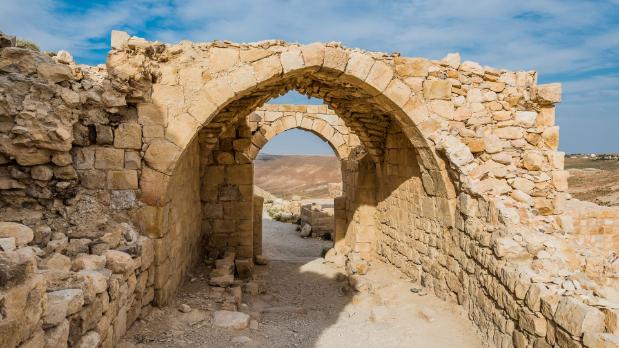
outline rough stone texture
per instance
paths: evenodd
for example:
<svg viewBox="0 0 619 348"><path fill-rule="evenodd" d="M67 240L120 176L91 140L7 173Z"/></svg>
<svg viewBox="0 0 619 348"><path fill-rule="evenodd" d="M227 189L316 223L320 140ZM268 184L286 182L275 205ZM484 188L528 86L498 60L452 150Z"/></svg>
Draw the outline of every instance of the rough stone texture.
<svg viewBox="0 0 619 348"><path fill-rule="evenodd" d="M330 144L342 162L343 180L342 195L335 200L335 257L361 273L366 260L381 257L443 299L461 304L492 347L607 346L617 341L609 325L617 297L616 239L612 234L616 213L591 207L578 213L578 203L567 194L554 111L561 94L560 84L538 85L536 72L514 72L487 67L450 55L439 61L345 48L336 43L303 46L276 40L244 45L225 42L161 44L114 31L106 68L77 66L65 52L52 56L13 46L11 39L0 40L0 221L19 223L37 231L50 230L33 237L3 233L17 242L0 251L0 347L68 341L71 346L89 345L114 346L145 306L166 304L191 267L205 252L212 256L233 250L243 259L254 257L253 158L270 138L290 128L311 130ZM325 100L325 106L262 106L265 102L292 89ZM48 294L81 288L84 304L63 319L64 305L48 306ZM105 267L100 260L85 261L83 254L105 256Z"/></svg>

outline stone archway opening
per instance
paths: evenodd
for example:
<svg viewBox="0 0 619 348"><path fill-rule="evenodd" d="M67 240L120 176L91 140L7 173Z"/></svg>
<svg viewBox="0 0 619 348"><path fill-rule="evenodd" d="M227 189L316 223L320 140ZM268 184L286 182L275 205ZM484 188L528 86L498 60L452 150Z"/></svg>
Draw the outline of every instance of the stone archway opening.
<svg viewBox="0 0 619 348"><path fill-rule="evenodd" d="M414 219L426 220L424 233L441 234L451 226L455 207L449 200L455 197L450 184L443 181L447 176L445 169L441 170L426 141L413 124L405 125L404 111L389 98L367 83L336 69L302 68L283 73L232 94L208 119L202 126L196 125L194 133L188 136L173 123L168 124L170 146L185 147L167 169L171 171L162 209L167 216L167 229L163 234L162 243L175 246L166 249L167 255L162 255L161 290L159 298L163 303L179 284L184 270L204 251L212 257L220 257L227 251L233 250L237 258L251 261L256 256L254 238L255 214L251 162L268 139L288 129L301 128L317 133L331 145L342 161L343 195L334 203L338 215L334 236L335 250L343 254L355 253L357 259L370 259L375 257L402 258L407 251L400 250L401 236L393 235L393 230L415 224ZM313 119L290 111L264 111L264 119L259 114L265 102L293 89L324 101L326 105L319 108L326 118ZM169 122L184 123L184 118L209 110L204 103L210 103L212 90L205 88L188 93L185 88L188 113L178 115ZM195 203L199 195L177 188L190 182L200 186L200 204L186 204L190 196ZM406 268L411 276L419 279L421 271L419 265ZM142 185L143 197L148 201L151 193L149 186ZM166 269L180 270L178 278L164 273ZM149 171L142 173L142 183L149 184ZM414 214L397 211L414 205ZM394 225L388 216L399 216L402 220ZM157 98L159 86L154 85L153 98ZM381 88L403 88L390 84ZM415 265L409 257L406 262Z"/></svg>

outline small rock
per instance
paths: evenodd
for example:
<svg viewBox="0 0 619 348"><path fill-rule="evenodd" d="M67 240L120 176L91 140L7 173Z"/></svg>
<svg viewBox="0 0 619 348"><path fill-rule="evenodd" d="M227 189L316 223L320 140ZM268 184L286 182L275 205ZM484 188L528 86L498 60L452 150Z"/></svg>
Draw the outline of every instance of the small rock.
<svg viewBox="0 0 619 348"><path fill-rule="evenodd" d="M214 312L214 325L223 328L241 330L247 328L249 324L250 316L244 313L224 310Z"/></svg>
<svg viewBox="0 0 619 348"><path fill-rule="evenodd" d="M179 309L179 311L183 313L187 313L191 311L192 309L189 305L185 304L181 304L178 309Z"/></svg>
<svg viewBox="0 0 619 348"><path fill-rule="evenodd" d="M310 225L306 223L306 224L303 225L301 229L300 236L306 238L304 237L309 237L311 234L312 229L311 225Z"/></svg>
<svg viewBox="0 0 619 348"><path fill-rule="evenodd" d="M255 264L258 265L266 265L268 264L268 260L265 256L261 255L257 255L253 258L255 259Z"/></svg>

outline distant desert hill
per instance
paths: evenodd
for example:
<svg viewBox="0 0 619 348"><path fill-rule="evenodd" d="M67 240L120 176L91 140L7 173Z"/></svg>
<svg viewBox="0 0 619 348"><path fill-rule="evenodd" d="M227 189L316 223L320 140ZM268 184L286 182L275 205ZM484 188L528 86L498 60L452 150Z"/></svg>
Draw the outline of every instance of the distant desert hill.
<svg viewBox="0 0 619 348"><path fill-rule="evenodd" d="M612 206L619 206L619 161L615 160L603 160L587 158L565 158L565 168L570 172L570 176L568 180L569 187L569 191L574 197L579 199L593 202L601 205Z"/></svg>
<svg viewBox="0 0 619 348"><path fill-rule="evenodd" d="M332 183L341 182L341 173L340 164L336 156L275 155L265 154L260 154L255 161L254 171L255 185L279 197L289 199L294 195L298 195L304 198L324 198L328 197L328 189L327 184Z"/></svg>

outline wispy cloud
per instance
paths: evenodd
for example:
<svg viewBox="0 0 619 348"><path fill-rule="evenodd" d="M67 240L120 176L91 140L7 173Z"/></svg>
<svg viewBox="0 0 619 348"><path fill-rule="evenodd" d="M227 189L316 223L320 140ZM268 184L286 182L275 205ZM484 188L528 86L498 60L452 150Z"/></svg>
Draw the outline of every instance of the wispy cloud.
<svg viewBox="0 0 619 348"><path fill-rule="evenodd" d="M617 77L619 73L619 0L595 1L567 0L471 1L449 0L398 0L394 1L360 0L240 0L236 1L174 0L161 1L147 0L94 1L90 4L79 2L81 7L53 0L3 0L0 13L0 29L35 41L48 50L68 49L82 62L95 63L104 61L111 29L124 29L132 34L166 42L175 42L185 39L200 41L223 39L244 42L275 38L306 43L317 41L340 41L349 46L381 51L398 51L405 55L439 58L449 52L460 51L465 58L496 67L520 70L538 70L541 82L565 81L565 93L558 119L564 130L571 127L576 115L589 107L600 112L592 121L594 129L607 127L607 121L619 126L617 111L619 107ZM563 138L562 147L569 151L619 151L619 141L610 139L604 144L595 148L587 148L588 143L580 139ZM599 105L611 105L600 110Z"/></svg>

